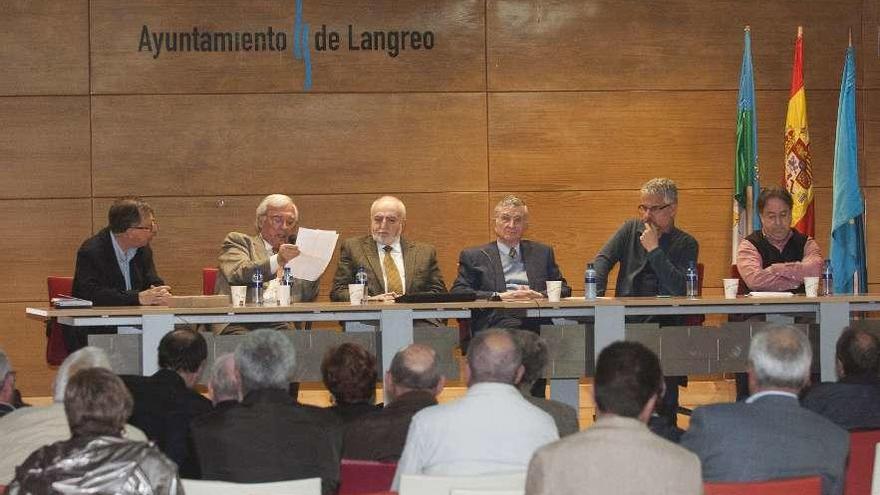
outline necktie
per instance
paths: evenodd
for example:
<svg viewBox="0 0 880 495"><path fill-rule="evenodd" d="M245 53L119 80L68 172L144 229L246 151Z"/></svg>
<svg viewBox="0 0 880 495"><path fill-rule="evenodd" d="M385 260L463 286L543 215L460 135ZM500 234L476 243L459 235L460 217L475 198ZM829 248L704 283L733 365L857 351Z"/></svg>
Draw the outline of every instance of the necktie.
<svg viewBox="0 0 880 495"><path fill-rule="evenodd" d="M398 294L403 294L403 289L400 274L396 264L391 254L392 246L387 245L382 248L385 251L383 263L387 282L386 291Z"/></svg>
<svg viewBox="0 0 880 495"><path fill-rule="evenodd" d="M512 247L509 252L509 255L511 259L516 259L517 255L517 252L515 247Z"/></svg>

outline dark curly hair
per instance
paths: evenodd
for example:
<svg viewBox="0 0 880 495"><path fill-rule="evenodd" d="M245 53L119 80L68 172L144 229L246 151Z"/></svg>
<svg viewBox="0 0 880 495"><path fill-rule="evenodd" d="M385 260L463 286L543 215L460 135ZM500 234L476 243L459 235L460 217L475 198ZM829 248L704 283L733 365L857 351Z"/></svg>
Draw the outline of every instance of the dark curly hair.
<svg viewBox="0 0 880 495"><path fill-rule="evenodd" d="M333 396L337 404L344 403L351 404L371 401L375 394L375 388L378 376L376 358L362 346L354 343L345 343L328 349L321 363L321 371L323 383Z"/></svg>

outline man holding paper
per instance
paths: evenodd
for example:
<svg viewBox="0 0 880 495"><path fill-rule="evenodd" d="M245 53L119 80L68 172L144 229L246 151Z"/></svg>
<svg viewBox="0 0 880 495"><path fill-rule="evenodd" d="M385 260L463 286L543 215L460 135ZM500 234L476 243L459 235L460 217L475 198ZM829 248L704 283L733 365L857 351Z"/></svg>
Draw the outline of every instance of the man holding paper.
<svg viewBox="0 0 880 495"><path fill-rule="evenodd" d="M218 259L219 272L215 284L215 294L230 294L230 286L237 285L251 286L253 274L258 270L262 273L264 281L269 281L283 274L283 268L291 260L301 254L299 248L293 244L298 226L298 210L291 197L281 194L271 194L262 200L256 210L256 236L237 232L230 232L225 238ZM312 281L294 278L291 287L291 301L301 302L312 301L317 297L319 285L318 280ZM240 333L248 329L238 325L215 325L214 333Z"/></svg>
<svg viewBox="0 0 880 495"><path fill-rule="evenodd" d="M376 300L387 300L406 293L433 292L447 292L437 260L436 250L432 245L411 241L401 237L406 223L406 209L403 201L391 196L383 196L374 201L371 207L370 235L346 239L341 246L340 257L330 296L333 301L349 301L348 284L356 283L356 275L360 267L364 267L367 277L366 297Z"/></svg>

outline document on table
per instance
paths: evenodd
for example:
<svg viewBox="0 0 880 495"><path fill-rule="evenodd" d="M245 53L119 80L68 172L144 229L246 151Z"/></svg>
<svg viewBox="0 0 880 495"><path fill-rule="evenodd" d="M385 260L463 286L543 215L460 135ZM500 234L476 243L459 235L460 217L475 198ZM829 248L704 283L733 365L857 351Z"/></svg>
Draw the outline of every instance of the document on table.
<svg viewBox="0 0 880 495"><path fill-rule="evenodd" d="M299 228L296 243L300 250L300 254L285 265L291 268L293 277L311 281L317 280L325 270L333 255L339 236L336 231L329 231L303 228Z"/></svg>

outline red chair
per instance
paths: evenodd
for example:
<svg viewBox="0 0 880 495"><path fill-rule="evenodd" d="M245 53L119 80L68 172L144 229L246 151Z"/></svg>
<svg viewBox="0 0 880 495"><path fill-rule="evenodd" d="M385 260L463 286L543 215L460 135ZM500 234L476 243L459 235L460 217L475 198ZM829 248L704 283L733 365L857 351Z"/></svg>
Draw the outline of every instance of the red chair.
<svg viewBox="0 0 880 495"><path fill-rule="evenodd" d="M737 294L740 295L745 295L750 291L739 273L738 268L736 264L732 264L730 270L730 278L734 278L739 279L739 282Z"/></svg>
<svg viewBox="0 0 880 495"><path fill-rule="evenodd" d="M846 473L844 491L844 495L871 495L872 479L874 470L876 446L880 441L880 430L865 430L850 432L850 450Z"/></svg>
<svg viewBox="0 0 880 495"><path fill-rule="evenodd" d="M54 318L46 321L46 334L47 338L46 355L46 360L49 365L60 365L69 353L64 339L63 328ZM73 278L72 277L50 276L47 279L47 285L49 301L53 298L62 295L71 295Z"/></svg>
<svg viewBox="0 0 880 495"><path fill-rule="evenodd" d="M217 276L219 269L212 267L207 267L202 269L203 287L203 295L213 295Z"/></svg>
<svg viewBox="0 0 880 495"><path fill-rule="evenodd" d="M821 495L822 482L819 476L755 482L704 483L704 495Z"/></svg>
<svg viewBox="0 0 880 495"><path fill-rule="evenodd" d="M341 460L340 484L338 495L361 495L388 491L391 486L397 466L396 462L385 462L345 459Z"/></svg>

